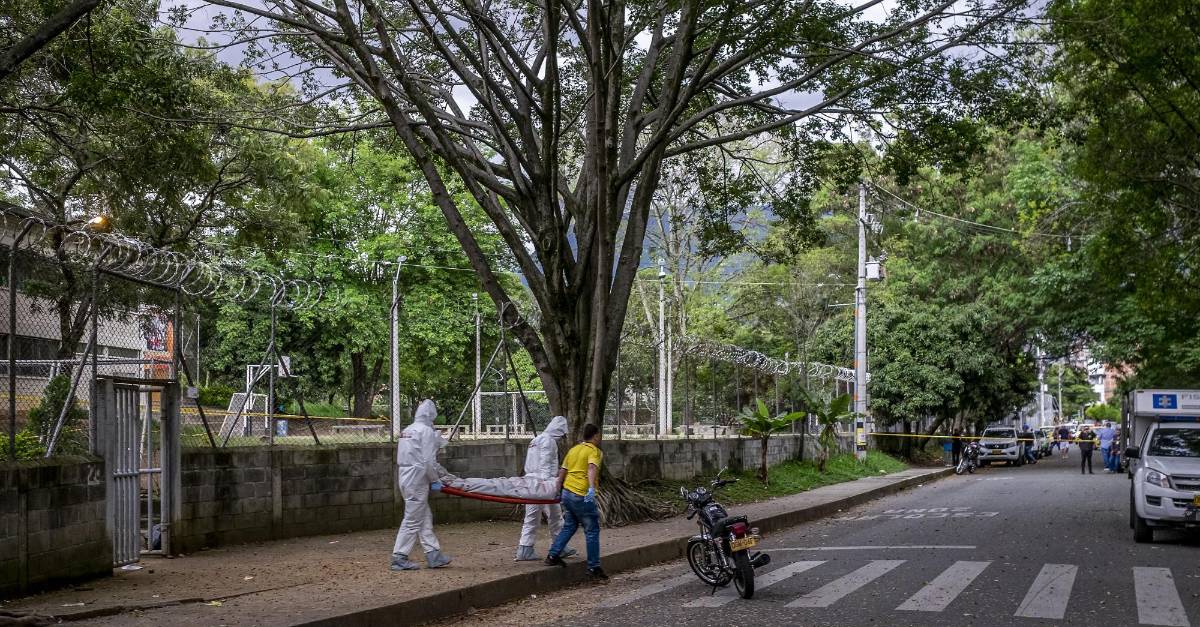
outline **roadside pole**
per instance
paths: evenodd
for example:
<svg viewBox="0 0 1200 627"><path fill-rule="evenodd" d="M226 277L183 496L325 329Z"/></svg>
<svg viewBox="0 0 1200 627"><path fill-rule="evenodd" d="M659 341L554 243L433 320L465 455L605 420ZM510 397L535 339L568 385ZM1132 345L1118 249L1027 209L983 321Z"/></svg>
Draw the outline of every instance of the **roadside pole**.
<svg viewBox="0 0 1200 627"><path fill-rule="evenodd" d="M481 361L481 319L478 300L478 293L472 293L472 299L474 312L475 334L475 392L472 399L472 433L477 439L482 430L481 394L481 387L480 383L482 378Z"/></svg>
<svg viewBox="0 0 1200 627"><path fill-rule="evenodd" d="M400 396L398 334L399 279L402 266L406 260L406 256L398 256L397 263L392 285L392 295L390 311L390 358L391 362L389 382L389 405L391 424L391 433L393 437L399 434L402 429L399 418Z"/></svg>
<svg viewBox="0 0 1200 627"><path fill-rule="evenodd" d="M858 260L855 308L855 389L854 400L855 426L854 430L856 458L860 461L865 460L867 444L865 421L868 403L867 380L866 274L867 253L866 238L866 184L860 181L859 190L858 225Z"/></svg>
<svg viewBox="0 0 1200 627"><path fill-rule="evenodd" d="M667 351L665 325L665 301L664 282L666 275L664 262L661 258L659 262L658 287L658 303L659 307L657 343L658 351L658 383L657 387L658 405L658 433L664 437L670 433L670 420L667 397Z"/></svg>

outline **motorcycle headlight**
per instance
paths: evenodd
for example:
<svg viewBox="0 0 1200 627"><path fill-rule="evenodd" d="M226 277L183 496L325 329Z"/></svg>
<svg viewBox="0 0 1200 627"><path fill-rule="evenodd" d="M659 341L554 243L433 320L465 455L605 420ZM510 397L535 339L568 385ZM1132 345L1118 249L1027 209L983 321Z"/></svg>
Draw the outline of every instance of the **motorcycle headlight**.
<svg viewBox="0 0 1200 627"><path fill-rule="evenodd" d="M1163 488L1170 488L1170 481L1168 476L1155 470L1148 470L1144 479L1148 484Z"/></svg>

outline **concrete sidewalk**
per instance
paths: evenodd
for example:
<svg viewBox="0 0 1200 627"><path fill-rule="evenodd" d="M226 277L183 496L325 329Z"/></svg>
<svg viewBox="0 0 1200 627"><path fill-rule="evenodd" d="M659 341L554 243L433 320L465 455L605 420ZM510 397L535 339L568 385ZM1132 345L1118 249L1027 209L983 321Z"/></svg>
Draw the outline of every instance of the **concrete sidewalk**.
<svg viewBox="0 0 1200 627"><path fill-rule="evenodd" d="M516 563L512 560L521 523L514 520L437 526L443 550L455 559L449 568L393 573L386 568L395 530L382 530L225 547L173 559L147 558L139 571L117 571L117 575L82 586L8 602L0 610L25 611L87 624L136 625L192 624L197 625L388 625L417 623L506 602L572 585L586 579L583 561L576 556L568 569L545 567L539 562ZM950 474L950 468L921 468L824 487L803 493L730 509L749 517L764 534L834 513L842 509ZM695 533L695 523L680 517L601 531L604 569L614 573L681 557L688 537ZM537 544L542 556L549 541L543 537ZM582 551L581 533L571 544Z"/></svg>

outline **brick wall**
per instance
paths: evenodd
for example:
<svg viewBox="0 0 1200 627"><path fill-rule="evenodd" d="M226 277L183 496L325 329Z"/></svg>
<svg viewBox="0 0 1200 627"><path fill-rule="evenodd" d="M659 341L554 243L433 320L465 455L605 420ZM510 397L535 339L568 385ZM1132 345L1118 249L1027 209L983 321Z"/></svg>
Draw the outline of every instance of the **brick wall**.
<svg viewBox="0 0 1200 627"><path fill-rule="evenodd" d="M105 525L105 490L103 461L91 459L65 458L46 461L0 464L0 598L7 598L112 572L112 546Z"/></svg>
<svg viewBox="0 0 1200 627"><path fill-rule="evenodd" d="M208 546L397 526L404 508L396 482L393 444L365 444L293 448L187 449L182 456L182 518L171 540L174 550L186 553ZM604 442L605 462L610 472L627 480L662 479L684 480L714 474L725 465L734 470L757 468L761 448L757 439L677 440L608 440ZM449 471L463 477L515 476L522 472L527 441L504 442L457 442L446 447L439 458ZM437 495L430 501L437 522L457 522L493 519L511 516L515 506ZM800 457L800 437L789 435L773 436L768 447L770 464ZM814 437L807 439L805 457L813 455Z"/></svg>

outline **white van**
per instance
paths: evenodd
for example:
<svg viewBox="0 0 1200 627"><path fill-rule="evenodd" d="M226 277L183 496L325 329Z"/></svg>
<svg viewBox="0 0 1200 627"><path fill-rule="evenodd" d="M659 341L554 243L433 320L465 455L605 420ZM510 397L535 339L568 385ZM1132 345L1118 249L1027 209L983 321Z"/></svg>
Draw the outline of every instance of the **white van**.
<svg viewBox="0 0 1200 627"><path fill-rule="evenodd" d="M1200 528L1200 417L1185 415L1190 409L1200 413L1200 391L1139 390L1131 393L1127 422L1132 426L1125 455L1131 480L1130 501L1130 523L1136 542L1152 542L1154 530L1162 528ZM1175 400L1169 400L1168 395L1175 395ZM1142 393L1146 398L1135 398Z"/></svg>

